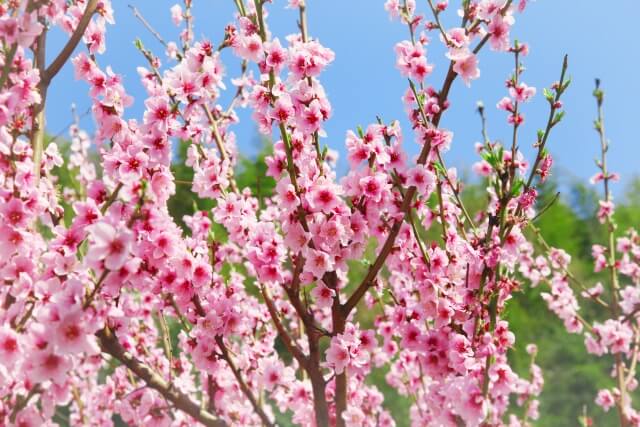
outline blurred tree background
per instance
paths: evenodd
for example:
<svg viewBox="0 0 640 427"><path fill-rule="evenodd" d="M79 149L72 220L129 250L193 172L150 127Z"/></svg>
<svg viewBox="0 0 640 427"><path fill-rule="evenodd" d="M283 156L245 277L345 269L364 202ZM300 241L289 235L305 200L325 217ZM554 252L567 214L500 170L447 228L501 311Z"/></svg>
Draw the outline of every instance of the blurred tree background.
<svg viewBox="0 0 640 427"><path fill-rule="evenodd" d="M540 419L534 424L542 427L579 426L578 417L586 411L595 426L616 425L614 410L605 414L593 404L597 390L614 384L608 377L612 359L592 357L586 353L581 336L568 334L556 316L548 310L540 294L546 291L546 285L542 284L535 288L526 286L509 302L506 316L518 340L510 356L517 372L527 378L530 358L524 349L528 343L537 343L539 351L536 361L543 369L545 384L540 400ZM601 279L606 286L606 279L594 274L590 255L592 244L604 242L604 232L596 218L597 190L580 182L562 182L563 193L535 223L550 245L562 248L572 255L571 270L589 287ZM210 210L213 206L213 201L200 199L191 191L192 169L184 165L187 144L182 142L175 152L173 170L177 181L176 194L169 200L169 209L176 222L184 227L183 215L192 215L195 210ZM264 148L255 159L241 158L235 175L239 189L250 188L253 194L263 199L273 194L275 181L266 175L265 156L269 155L270 143L259 142ZM619 233L640 224L640 177L630 181L626 191L616 204L616 218ZM400 427L409 426L409 399L398 395L385 381L386 370L378 369L370 379L385 395L385 407L391 411ZM471 183L464 188L463 197L472 215L486 209L487 197L482 183ZM61 189L68 186L80 191L74 177L76 171L63 166L55 171ZM558 181L553 179L542 187L539 207L547 206L555 197L559 186ZM365 262L352 262L349 277L350 287L359 282L366 271L366 259ZM376 310L362 310L359 320L363 328L371 327ZM432 230L423 230L425 239L438 239L438 233ZM69 205L65 205L65 222L69 223L73 214ZM589 319L596 308L583 305ZM63 154L68 150L67 143L57 140ZM371 247L365 254L370 261L376 256ZM287 419L278 419L279 425L290 425ZM61 408L60 417L64 419L65 409ZM221 227L216 227L216 232L224 233ZM115 425L124 426L118 418ZM174 338L178 328L173 326Z"/></svg>

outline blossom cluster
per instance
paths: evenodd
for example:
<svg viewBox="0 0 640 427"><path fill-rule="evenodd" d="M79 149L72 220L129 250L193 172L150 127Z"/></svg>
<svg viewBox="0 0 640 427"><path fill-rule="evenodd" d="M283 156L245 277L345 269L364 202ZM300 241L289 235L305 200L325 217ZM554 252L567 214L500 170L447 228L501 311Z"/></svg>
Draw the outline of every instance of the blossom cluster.
<svg viewBox="0 0 640 427"><path fill-rule="evenodd" d="M508 363L516 338L502 314L525 274L533 284L550 279L553 289L545 298L573 332L582 330L577 303L561 271L569 264L564 252L550 251L550 261L535 257L523 230L535 215L536 187L549 176L552 160L546 148L549 133L562 119L560 98L568 86L565 60L560 80L545 91L551 113L545 132L538 134L536 159L528 161L517 146L515 135L524 123L520 109L537 91L520 80L528 47L511 41L510 32L526 1L474 0L462 2L459 27L444 28L440 18L450 10L449 2L429 3L433 21L419 14L414 0L388 0L383 7L408 28L408 38L395 44L396 66L409 83L402 98L419 156L409 159L399 121L379 121L347 133L345 140L349 171L339 178L335 168L336 154L322 145L333 109L319 78L335 59L334 52L308 33L304 0L288 1L299 13L300 32L277 38L267 24L269 2L236 0L237 11L219 43L195 38L191 0L171 8L171 19L181 29L179 41L166 42L162 60L136 40L143 64L137 70L146 93L142 118L126 118L132 101L119 74L99 61L106 48L106 27L115 22L109 0L21 0L0 4L0 38L4 46L0 87L0 275L0 424L20 426L57 425L63 411L72 425L113 425L114 414L130 425L274 426L279 416L303 426L395 426L393 418L371 376L385 368L387 382L411 402L411 425L527 425L539 416L537 398L544 382L531 345L531 371L519 376ZM445 166L444 156L453 142L453 132L439 125L450 104L449 92L458 77L468 86L480 76L478 53L486 43L494 50L515 57L516 66L498 108L506 111L515 136L511 147L486 139L476 148L482 160L473 168L488 179L489 210L472 217L461 200L462 185L456 169ZM44 143L44 115L47 89L67 59L87 89L96 130L91 137L75 123L70 132L70 154L63 159L55 142ZM273 140L266 173L276 181L275 193L266 196L238 187L234 174L239 155L235 132L238 108L249 108L260 133ZM593 325L588 337L591 352L628 355L637 334L620 317ZM215 207L185 215L183 230L169 212L168 202L181 184L202 199L210 199ZM617 243L623 255L615 270L638 280L638 236L631 234ZM429 80L436 63L426 52L432 40L443 42L449 67L440 89ZM47 67L45 25L69 32L69 42ZM230 79L236 93L228 105L222 101L229 69L220 52L227 48L241 64L241 74ZM194 171L192 182L177 182L171 168L179 145L185 146L185 165ZM626 316L634 316L640 294L632 287L620 289L620 306ZM76 186L61 188L56 170L67 167ZM621 395L614 390L600 393L597 401L606 408ZM607 198L600 217L610 222L613 206ZM88 50L70 57L80 41ZM599 257L611 256L604 248L595 248ZM358 268L366 271L354 280L350 273ZM91 163L91 153L98 153L99 167Z"/></svg>

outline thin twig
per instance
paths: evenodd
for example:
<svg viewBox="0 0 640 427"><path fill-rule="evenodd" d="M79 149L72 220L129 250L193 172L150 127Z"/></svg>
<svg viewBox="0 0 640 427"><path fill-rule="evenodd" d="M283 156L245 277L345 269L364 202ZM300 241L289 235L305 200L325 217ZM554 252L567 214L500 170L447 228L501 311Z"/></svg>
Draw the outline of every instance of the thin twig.
<svg viewBox="0 0 640 427"><path fill-rule="evenodd" d="M134 15L152 35L166 48L168 49L168 45L162 37L149 23L134 5L129 4L128 6L132 11Z"/></svg>
<svg viewBox="0 0 640 427"><path fill-rule="evenodd" d="M208 427L228 427L226 422L218 418L213 414L203 409L187 395L178 390L176 386L166 381L157 373L148 366L138 360L131 354L124 349L110 328L105 327L96 334L100 346L102 351L110 355L119 361L124 365L140 379L146 383L148 387L158 391L163 397L174 405L178 409L186 413L201 423Z"/></svg>
<svg viewBox="0 0 640 427"><path fill-rule="evenodd" d="M98 4L98 0L89 0L85 8L85 10L77 26L72 35L60 52L46 70L44 74L45 75L40 77L46 86L60 70L67 61L73 52L83 36L85 31L97 9Z"/></svg>

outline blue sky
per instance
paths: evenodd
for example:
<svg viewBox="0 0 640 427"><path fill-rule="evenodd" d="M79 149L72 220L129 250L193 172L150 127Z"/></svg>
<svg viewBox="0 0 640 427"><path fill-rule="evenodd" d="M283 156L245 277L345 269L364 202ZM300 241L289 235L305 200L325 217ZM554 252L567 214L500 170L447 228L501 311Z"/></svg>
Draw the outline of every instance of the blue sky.
<svg viewBox="0 0 640 427"><path fill-rule="evenodd" d="M556 160L555 174L565 183L575 179L585 179L595 173L594 158L599 154L599 147L592 123L595 113L595 103L591 95L595 77L601 78L606 92L605 116L608 136L612 142L609 158L610 169L621 173L623 178L616 192L620 194L625 183L639 171L640 145L636 135L638 120L636 103L640 97L640 81L636 75L640 60L640 50L632 42L640 5L637 0L538 0L532 2L524 14L519 14L511 36L530 45L530 56L523 58L526 69L523 80L539 89L539 95L523 109L526 119L520 138L525 153L531 155L536 129L544 127L548 109L540 90L558 79L563 54L569 54L572 85L564 97L567 116L552 135L549 147ZM385 120L400 119L406 138L405 147L411 155L417 153L400 99L408 84L395 68L394 43L407 38L407 29L397 21L391 22L383 7L384 0L308 0L309 32L334 51L337 57L321 78L333 107L333 116L326 126L328 137L323 142L341 153L340 172L345 173L344 138L346 130L374 122L377 114ZM480 55L481 78L468 88L458 80L451 94L452 105L440 124L454 132L453 148L446 156L447 164L466 171L477 159L472 146L480 137L479 119L475 111L476 102L481 99L486 105L490 138L508 140L510 133L503 113L495 109L496 102L505 95L504 82L513 69L512 55L493 52L486 48ZM178 29L171 22L169 8L179 0L113 0L116 24L107 28L107 52L98 59L102 66L109 64L116 73L123 75L126 88L136 101L127 113L128 117L142 118L144 94L135 69L145 61L133 46L133 40L138 37L160 56L163 48L134 17L127 5L133 4L167 40L177 40ZM90 106L86 84L74 80L72 67L68 63L54 82L49 92L47 114L49 133L57 134L71 121L70 105L75 102L80 113ZM194 0L195 30L196 38L207 38L219 43L225 23L233 21L233 0ZM281 38L296 31L297 12L284 7L287 1L275 0L270 9L269 23L273 34ZM239 114L243 122L235 128L242 153L248 156L255 154L258 144L257 132L248 114ZM437 66L427 82L439 89L448 63L439 44L434 40L428 52L429 61ZM50 60L66 39L66 35L53 31L48 48ZM238 64L229 51L222 56L227 68L227 81L238 74ZM445 27L459 25L454 6L450 8L444 20ZM95 128L90 115L83 117L81 125L88 130ZM427 0L417 0L419 12L428 13Z"/></svg>

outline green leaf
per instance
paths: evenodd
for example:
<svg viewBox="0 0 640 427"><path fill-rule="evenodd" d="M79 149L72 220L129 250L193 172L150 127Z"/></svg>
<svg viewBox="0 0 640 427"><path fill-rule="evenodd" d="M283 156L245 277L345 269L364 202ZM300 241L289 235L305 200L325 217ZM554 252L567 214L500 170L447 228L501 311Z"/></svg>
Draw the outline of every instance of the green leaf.
<svg viewBox="0 0 640 427"><path fill-rule="evenodd" d="M519 195L522 188L523 188L524 184L524 180L520 179L517 179L515 182L511 192L513 198Z"/></svg>
<svg viewBox="0 0 640 427"><path fill-rule="evenodd" d="M494 153L492 152L482 152L481 157L495 169L497 166L497 159Z"/></svg>
<svg viewBox="0 0 640 427"><path fill-rule="evenodd" d="M433 165L438 173L443 174L441 175L446 175L447 173L444 167L438 162L434 162Z"/></svg>
<svg viewBox="0 0 640 427"><path fill-rule="evenodd" d="M556 113L554 117L552 122L552 126L554 126L562 120L565 114L565 112L563 111L559 111L561 112Z"/></svg>

